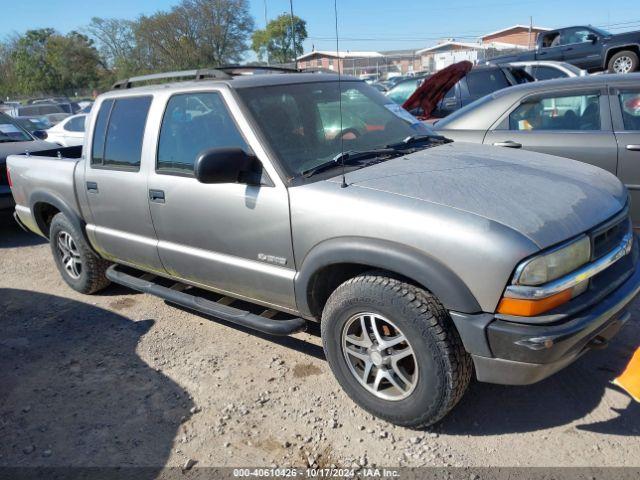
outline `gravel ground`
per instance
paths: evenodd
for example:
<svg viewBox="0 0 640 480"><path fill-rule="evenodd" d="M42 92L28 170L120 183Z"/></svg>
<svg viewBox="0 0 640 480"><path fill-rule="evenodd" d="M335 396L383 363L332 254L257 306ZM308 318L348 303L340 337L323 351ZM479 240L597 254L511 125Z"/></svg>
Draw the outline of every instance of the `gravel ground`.
<svg viewBox="0 0 640 480"><path fill-rule="evenodd" d="M319 335L310 332L284 338L271 338L178 309L155 297L112 286L95 296L83 296L67 287L56 272L47 242L20 231L6 214L0 220L0 466L183 466L188 462L200 466L353 466L638 466L640 462L640 406L610 383L640 342L639 304L635 303L633 319L607 350L592 352L550 379L529 387L510 387L473 383L462 402L438 426L426 431L415 431L393 426L362 411L341 391L324 358Z"/></svg>

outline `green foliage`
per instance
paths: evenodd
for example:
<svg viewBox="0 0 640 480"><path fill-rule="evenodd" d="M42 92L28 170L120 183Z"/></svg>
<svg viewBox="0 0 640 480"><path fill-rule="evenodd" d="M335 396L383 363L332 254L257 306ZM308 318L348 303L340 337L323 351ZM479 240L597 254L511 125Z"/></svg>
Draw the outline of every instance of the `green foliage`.
<svg viewBox="0 0 640 480"><path fill-rule="evenodd" d="M289 14L282 14L275 19L269 22L264 30L259 30L255 31L252 37L252 48L256 53L260 60L266 59L271 63L285 63L294 61L296 57L303 53L303 42L307 37L306 22L300 18L294 15L293 20Z"/></svg>
<svg viewBox="0 0 640 480"><path fill-rule="evenodd" d="M93 86L98 78L99 59L98 54L89 38L76 32L71 32L65 36L59 34L51 28L27 31L23 36L18 39L12 47L3 47L10 52L5 57L5 61L9 63L8 67L11 71L10 85L5 85L3 89L23 94L56 93L72 93L79 89L85 89Z"/></svg>

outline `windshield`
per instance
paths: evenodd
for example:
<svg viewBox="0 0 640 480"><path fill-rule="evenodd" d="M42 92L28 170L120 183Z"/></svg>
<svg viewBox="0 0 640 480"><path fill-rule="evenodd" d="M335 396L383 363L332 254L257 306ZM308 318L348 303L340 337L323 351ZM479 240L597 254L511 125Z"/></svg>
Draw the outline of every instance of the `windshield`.
<svg viewBox="0 0 640 480"><path fill-rule="evenodd" d="M10 117L6 114L0 113L0 142L10 142L31 141L32 137L23 129Z"/></svg>
<svg viewBox="0 0 640 480"><path fill-rule="evenodd" d="M246 88L237 90L289 175L296 176L334 158L341 153L343 147L345 151L363 151L382 148L390 144L401 142L409 136L435 134L432 130L375 89L362 82L343 81L341 98L342 108L342 134L337 81Z"/></svg>

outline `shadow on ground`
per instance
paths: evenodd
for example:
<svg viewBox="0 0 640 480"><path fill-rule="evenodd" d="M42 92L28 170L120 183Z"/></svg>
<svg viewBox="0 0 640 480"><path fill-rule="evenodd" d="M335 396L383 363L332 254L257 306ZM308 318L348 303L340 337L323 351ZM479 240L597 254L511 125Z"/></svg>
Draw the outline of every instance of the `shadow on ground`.
<svg viewBox="0 0 640 480"><path fill-rule="evenodd" d="M12 211L0 211L0 249L24 246L32 246L45 243L47 240L33 233L22 230L16 222L12 215Z"/></svg>
<svg viewBox="0 0 640 480"><path fill-rule="evenodd" d="M606 350L589 352L575 363L553 376L537 384L525 386L504 386L473 382L469 390L460 403L434 430L447 434L462 435L495 435L509 433L523 433L565 425L575 422L578 430L622 436L640 436L640 405L630 399L625 409L602 412L606 417L613 416L608 420L600 421L591 414L600 404L608 389L619 390L610 382L623 370L636 348L640 334L639 322L631 320Z"/></svg>
<svg viewBox="0 0 640 480"><path fill-rule="evenodd" d="M137 344L153 325L153 320L134 321L108 311L69 299L28 291L2 288L0 292L0 408L0 466L141 466L160 467L165 465L181 422L189 417L192 404L184 390L166 376L149 367L136 353ZM140 471L142 478L154 478L159 472L153 469Z"/></svg>

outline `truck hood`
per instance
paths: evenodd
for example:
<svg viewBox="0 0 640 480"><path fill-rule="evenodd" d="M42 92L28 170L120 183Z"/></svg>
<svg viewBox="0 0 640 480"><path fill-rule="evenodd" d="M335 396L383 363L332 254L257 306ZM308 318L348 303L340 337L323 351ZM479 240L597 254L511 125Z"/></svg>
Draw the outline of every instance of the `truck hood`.
<svg viewBox="0 0 640 480"><path fill-rule="evenodd" d="M38 140L32 140L34 141L12 142L0 143L0 165L5 165L7 156L15 154L22 154L28 151L32 153L39 151L51 149L57 147L57 145L52 143Z"/></svg>
<svg viewBox="0 0 640 480"><path fill-rule="evenodd" d="M526 151L517 151L481 145L456 142L431 148L348 173L346 179L351 188L365 188L446 206L473 214L504 225L527 237L541 248L546 248L590 229L620 211L627 203L627 191L621 182L613 175L602 169L573 160ZM327 181L340 182L339 177Z"/></svg>
<svg viewBox="0 0 640 480"><path fill-rule="evenodd" d="M607 43L611 41L619 42L623 42L627 41L637 43L640 41L640 31L632 31L616 34L609 36L605 37L605 42Z"/></svg>

